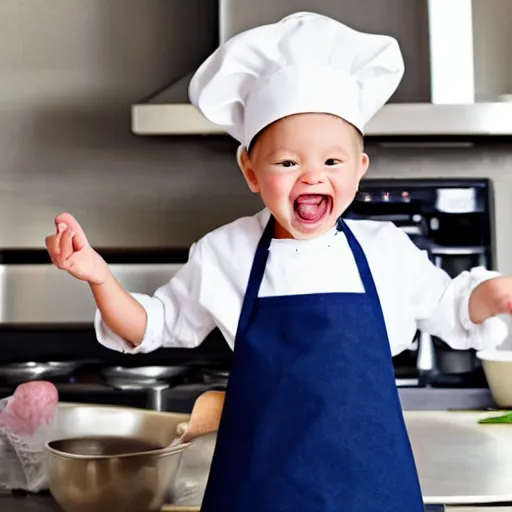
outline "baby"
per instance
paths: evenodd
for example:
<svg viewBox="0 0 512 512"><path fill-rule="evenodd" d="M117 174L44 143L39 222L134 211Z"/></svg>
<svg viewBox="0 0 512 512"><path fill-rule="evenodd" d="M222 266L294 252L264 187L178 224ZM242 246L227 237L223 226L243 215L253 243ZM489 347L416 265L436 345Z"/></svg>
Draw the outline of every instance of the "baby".
<svg viewBox="0 0 512 512"><path fill-rule="evenodd" d="M457 349L496 347L508 334L498 314L512 311L512 279L480 268L451 279L392 224L362 220L342 221L340 216L352 201L370 162L363 146L364 126L395 92L405 70L397 41L387 36L361 33L325 16L299 12L276 23L243 32L220 47L201 65L190 85L191 102L208 118L241 142L236 158L251 191L260 195L266 207L260 213L237 220L210 233L192 246L188 263L152 296L126 292L91 246L78 222L69 213L56 216L56 232L45 240L54 265L89 283L98 307L95 322L98 341L111 349L132 353L153 351L160 347L196 347L217 326L234 352L223 416L202 509L206 512L225 510L245 512L311 511L422 512L421 492L394 379L392 357L409 346L417 329L436 335Z"/></svg>

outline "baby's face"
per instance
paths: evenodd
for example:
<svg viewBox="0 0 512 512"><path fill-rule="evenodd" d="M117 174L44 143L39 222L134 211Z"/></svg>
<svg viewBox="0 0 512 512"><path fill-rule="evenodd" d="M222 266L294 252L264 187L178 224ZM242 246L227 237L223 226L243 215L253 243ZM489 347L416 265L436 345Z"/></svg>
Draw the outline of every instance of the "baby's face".
<svg viewBox="0 0 512 512"><path fill-rule="evenodd" d="M241 166L249 186L253 192L259 192L267 208L271 211L277 222L275 237L280 238L311 239L322 235L329 231L354 198L358 185L368 166L368 156L364 154L355 128L343 120L332 115L311 113L294 115L277 121L264 130L249 154L243 152L241 156Z"/></svg>

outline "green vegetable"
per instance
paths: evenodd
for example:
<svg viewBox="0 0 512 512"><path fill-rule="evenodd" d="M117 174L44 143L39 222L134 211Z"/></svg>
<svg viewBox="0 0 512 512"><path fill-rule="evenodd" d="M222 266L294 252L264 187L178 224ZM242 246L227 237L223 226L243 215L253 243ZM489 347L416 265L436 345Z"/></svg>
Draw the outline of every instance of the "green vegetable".
<svg viewBox="0 0 512 512"><path fill-rule="evenodd" d="M479 420L478 423L481 424L503 424L512 423L512 412L508 412L503 415L495 417L491 417Z"/></svg>

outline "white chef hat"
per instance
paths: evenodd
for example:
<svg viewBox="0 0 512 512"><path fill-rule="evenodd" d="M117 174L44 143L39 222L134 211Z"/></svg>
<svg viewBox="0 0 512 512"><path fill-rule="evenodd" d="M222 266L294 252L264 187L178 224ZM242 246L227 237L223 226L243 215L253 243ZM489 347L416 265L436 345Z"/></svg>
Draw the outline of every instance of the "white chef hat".
<svg viewBox="0 0 512 512"><path fill-rule="evenodd" d="M362 33L326 16L305 12L288 15L277 23L261 26L238 34L222 45L200 66L190 82L189 91L190 100L209 121L223 128L247 148L257 133L273 122L289 115L308 112L331 113L348 121L363 133L365 125L386 102L397 88L404 72L404 64L398 42L390 36Z"/></svg>

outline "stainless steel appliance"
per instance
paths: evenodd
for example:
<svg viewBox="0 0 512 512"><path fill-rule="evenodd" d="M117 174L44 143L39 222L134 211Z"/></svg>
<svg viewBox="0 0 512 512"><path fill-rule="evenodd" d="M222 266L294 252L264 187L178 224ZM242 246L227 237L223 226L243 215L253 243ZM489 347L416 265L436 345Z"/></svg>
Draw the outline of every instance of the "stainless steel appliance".
<svg viewBox="0 0 512 512"><path fill-rule="evenodd" d="M241 31L263 24L275 22L284 16L299 11L312 11L327 15L363 31L393 35L400 41L407 71L396 93L390 101L368 124L365 130L366 136L469 136L510 135L512 131L511 77L508 64L508 51L511 39L507 22L512 14L512 4L507 0L434 0L415 1L403 0L295 0L262 0L257 3L251 0L199 0L180 4L181 8L175 14L189 30L200 34L205 55L214 51L217 46ZM171 84L163 84L160 92L148 91L152 96L142 100L132 106L132 129L135 134L147 136L224 133L223 129L215 126L204 118L188 101L188 87L194 68L192 64L182 78ZM212 33L216 35L216 43L211 44Z"/></svg>
<svg viewBox="0 0 512 512"><path fill-rule="evenodd" d="M492 188L491 183L488 179L383 180L369 180L362 181L357 197L344 215L348 217L391 221L406 232L417 246L427 251L434 264L442 268L452 277L474 267L481 266L492 269L494 265L493 218ZM444 341L418 331L411 349L394 358L398 385L405 386L486 387L485 377L473 350L463 351L452 350Z"/></svg>

